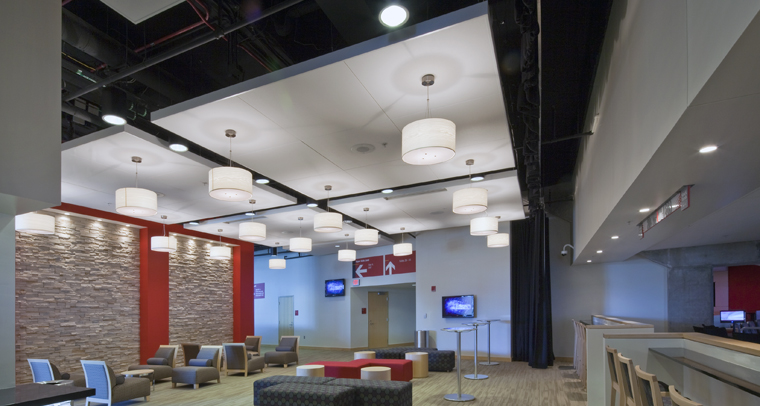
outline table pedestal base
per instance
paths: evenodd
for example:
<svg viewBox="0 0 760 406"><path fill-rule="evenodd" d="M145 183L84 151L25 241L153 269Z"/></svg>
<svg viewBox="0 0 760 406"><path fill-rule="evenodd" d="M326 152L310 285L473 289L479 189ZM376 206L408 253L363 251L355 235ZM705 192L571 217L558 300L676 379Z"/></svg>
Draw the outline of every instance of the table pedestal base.
<svg viewBox="0 0 760 406"><path fill-rule="evenodd" d="M487 362L485 361L478 364L482 365L491 366L495 365L499 365L499 362Z"/></svg>
<svg viewBox="0 0 760 406"><path fill-rule="evenodd" d="M475 397L471 395L465 394L461 394L461 397L459 394L453 393L455 394L448 394L444 396L444 399L449 401L462 402L471 401L475 399Z"/></svg>
<svg viewBox="0 0 760 406"><path fill-rule="evenodd" d="M477 380L487 379L488 377L487 375L481 374L466 374L468 375L464 375L464 376L466 379Z"/></svg>

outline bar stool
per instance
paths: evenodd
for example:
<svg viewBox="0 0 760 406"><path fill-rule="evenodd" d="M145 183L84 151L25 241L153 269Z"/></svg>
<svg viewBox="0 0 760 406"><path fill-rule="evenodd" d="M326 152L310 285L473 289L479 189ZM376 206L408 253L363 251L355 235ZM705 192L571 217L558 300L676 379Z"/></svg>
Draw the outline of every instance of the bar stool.
<svg viewBox="0 0 760 406"><path fill-rule="evenodd" d="M492 322L497 322L502 320L500 319L491 319L489 320L478 320L478 322L483 322L487 324L488 326L488 361L486 362L481 362L480 365L485 365L489 366L494 365L499 365L499 363L497 362L491 362L490 341L490 326Z"/></svg>
<svg viewBox="0 0 760 406"><path fill-rule="evenodd" d="M683 396L677 391L673 385L669 385L669 391L672 402L673 405L678 406L703 406L702 404L692 401L688 399Z"/></svg>
<svg viewBox="0 0 760 406"><path fill-rule="evenodd" d="M478 326L489 324L485 322L474 322L472 323L463 323L464 325L471 326L475 327L475 341L474 364L474 374L469 374L465 375L465 379L478 380L487 379L489 375L478 374Z"/></svg>
<svg viewBox="0 0 760 406"><path fill-rule="evenodd" d="M476 329L472 327L452 327L450 328L444 328L440 331L455 333L457 334L457 378L458 390L456 394L448 394L443 397L446 400L458 402L471 401L475 399L475 397L471 395L461 393L461 333L472 331Z"/></svg>
<svg viewBox="0 0 760 406"><path fill-rule="evenodd" d="M619 380L621 375L620 368L620 362L617 356L618 353L616 349L606 346L607 359L611 383L611 389L610 406L616 406L616 398L618 398L620 406L625 406L625 398L620 386L621 385Z"/></svg>

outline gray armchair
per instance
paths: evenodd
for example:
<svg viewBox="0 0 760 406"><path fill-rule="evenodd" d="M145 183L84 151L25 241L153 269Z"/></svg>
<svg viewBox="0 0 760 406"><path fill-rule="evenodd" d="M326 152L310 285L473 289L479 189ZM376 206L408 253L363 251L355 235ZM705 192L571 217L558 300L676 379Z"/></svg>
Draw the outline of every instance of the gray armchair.
<svg viewBox="0 0 760 406"><path fill-rule="evenodd" d="M199 388L199 384L216 379L218 383L221 383L220 376L222 346L202 346L195 359L190 359L187 366L174 368L172 378L172 385L174 389L178 383L192 384L195 389Z"/></svg>
<svg viewBox="0 0 760 406"><path fill-rule="evenodd" d="M110 406L112 404L140 397L144 397L145 401L148 401L151 389L151 384L149 380L145 378L125 378L121 375L117 378L112 369L106 365L105 361L99 361L81 360L86 379L86 387L96 389L96 394L86 399L85 406L89 406L92 403L105 403Z"/></svg>
<svg viewBox="0 0 760 406"><path fill-rule="evenodd" d="M172 377L173 368L176 367L176 362L179 346L175 345L160 345L153 358L149 358L146 364L129 366L128 370L152 369L154 372L153 377L154 381L158 381L164 379Z"/></svg>
<svg viewBox="0 0 760 406"><path fill-rule="evenodd" d="M256 356L260 355L261 336L246 336L245 343L245 347L247 352L252 355Z"/></svg>
<svg viewBox="0 0 760 406"><path fill-rule="evenodd" d="M86 387L86 380L83 373L61 373L55 364L46 359L27 359L32 372L33 382L41 382L57 380L69 380L73 381L73 385L79 387Z"/></svg>
<svg viewBox="0 0 760 406"><path fill-rule="evenodd" d="M288 364L294 362L298 365L299 341L300 343L299 336L282 336L279 344L273 352L267 352L265 355L265 363L267 366L271 364L279 365L281 363L287 369Z"/></svg>
<svg viewBox="0 0 760 406"><path fill-rule="evenodd" d="M237 373L243 372L247 378L249 372L259 369L264 373L265 361L264 357L254 356L246 352L246 347L244 343L223 343L227 365L226 375L229 375L230 372Z"/></svg>

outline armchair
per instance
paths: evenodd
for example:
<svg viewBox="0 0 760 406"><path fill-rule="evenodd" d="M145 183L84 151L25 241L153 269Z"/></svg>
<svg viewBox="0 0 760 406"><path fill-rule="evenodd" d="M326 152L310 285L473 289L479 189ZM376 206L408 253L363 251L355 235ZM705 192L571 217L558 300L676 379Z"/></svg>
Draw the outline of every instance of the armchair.
<svg viewBox="0 0 760 406"><path fill-rule="evenodd" d="M63 380L72 380L74 386L81 387L86 387L85 375L81 373L61 373L55 364L46 359L28 359L29 364L32 372L33 382L40 382L65 379Z"/></svg>
<svg viewBox="0 0 760 406"><path fill-rule="evenodd" d="M184 359L184 366L189 366L189 361L196 358L200 350L201 346L200 344L188 343L181 343Z"/></svg>
<svg viewBox="0 0 760 406"><path fill-rule="evenodd" d="M172 378L172 387L176 388L177 383L192 384L195 389L199 388L199 384L216 379L218 383L221 383L220 376L220 370L222 362L222 346L202 346L195 359L190 359L187 366L174 368Z"/></svg>
<svg viewBox="0 0 760 406"><path fill-rule="evenodd" d="M261 336L246 336L245 343L245 347L247 352L255 356L260 355Z"/></svg>
<svg viewBox="0 0 760 406"><path fill-rule="evenodd" d="M258 356L253 356L249 353L247 353L245 344L241 343L225 343L223 346L225 354L227 366L226 375L229 375L230 372L236 373L243 372L247 378L249 372L259 369L264 373L265 363L265 358Z"/></svg>
<svg viewBox="0 0 760 406"><path fill-rule="evenodd" d="M176 367L177 354L179 350L179 345L160 345L153 358L148 359L146 364L129 366L127 370L154 369L153 379L156 381L172 377L173 368Z"/></svg>
<svg viewBox="0 0 760 406"><path fill-rule="evenodd" d="M281 364L287 369L288 364L294 362L298 364L299 357L298 359L300 343L299 336L282 336L279 344L274 351L265 353L265 363L268 367L269 364Z"/></svg>
<svg viewBox="0 0 760 406"><path fill-rule="evenodd" d="M105 403L109 405L131 399L144 397L145 402L149 400L151 385L150 381L146 378L125 378L120 375L118 380L111 368L106 365L105 361L101 361L81 360L86 380L86 387L93 388L96 390L96 395L86 398L85 406L90 406L91 403ZM122 383L116 383L122 379L124 379Z"/></svg>

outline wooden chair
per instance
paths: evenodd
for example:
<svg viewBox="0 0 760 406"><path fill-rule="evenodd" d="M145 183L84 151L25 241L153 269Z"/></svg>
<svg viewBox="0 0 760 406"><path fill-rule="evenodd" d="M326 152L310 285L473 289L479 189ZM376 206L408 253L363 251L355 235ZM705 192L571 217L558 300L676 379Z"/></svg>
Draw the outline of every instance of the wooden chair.
<svg viewBox="0 0 760 406"><path fill-rule="evenodd" d="M698 403L686 398L679 393L678 392L673 385L669 385L669 391L670 397L672 401L672 405L677 406L703 406L702 404Z"/></svg>
<svg viewBox="0 0 760 406"><path fill-rule="evenodd" d="M659 382L654 374L650 374L644 371L638 366L635 366L636 384L638 386L641 400L640 406L663 406L663 396L669 397L669 392L661 392Z"/></svg>
<svg viewBox="0 0 760 406"><path fill-rule="evenodd" d="M616 406L616 398L619 398L618 406L625 406L625 400L624 395L620 387L619 378L621 375L620 366L620 362L617 356L618 354L617 350L606 345L607 359L611 382L611 389L610 406Z"/></svg>
<svg viewBox="0 0 760 406"><path fill-rule="evenodd" d="M114 403L117 403L136 398L143 397L146 402L149 401L149 397L151 390L150 380L143 378L126 378L124 383L117 384L113 381L114 377L113 371L109 369L104 361L80 360L85 374L87 388L94 388L96 391L95 396L87 397L85 401L85 406L90 406L90 404L104 403L110 406Z"/></svg>
<svg viewBox="0 0 760 406"><path fill-rule="evenodd" d="M617 356L619 363L620 371L619 386L622 391L625 402L624 406L642 406L639 387L636 383L636 378L635 371L632 359L623 356L619 352Z"/></svg>

